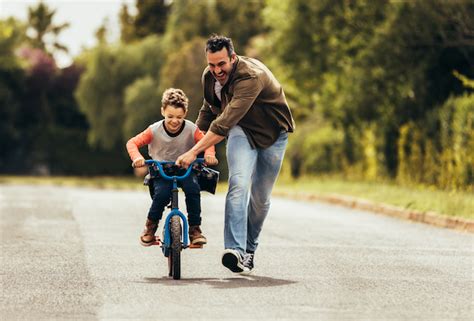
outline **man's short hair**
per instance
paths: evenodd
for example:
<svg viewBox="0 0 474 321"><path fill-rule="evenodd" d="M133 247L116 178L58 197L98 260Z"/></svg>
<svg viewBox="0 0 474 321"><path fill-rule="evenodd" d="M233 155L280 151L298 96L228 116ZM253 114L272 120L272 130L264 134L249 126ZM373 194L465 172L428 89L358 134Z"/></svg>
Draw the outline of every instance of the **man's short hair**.
<svg viewBox="0 0 474 321"><path fill-rule="evenodd" d="M207 41L206 44L205 53L209 52L213 53L221 50L225 47L227 49L229 57L231 57L234 52L234 47L231 38L215 34L212 34Z"/></svg>

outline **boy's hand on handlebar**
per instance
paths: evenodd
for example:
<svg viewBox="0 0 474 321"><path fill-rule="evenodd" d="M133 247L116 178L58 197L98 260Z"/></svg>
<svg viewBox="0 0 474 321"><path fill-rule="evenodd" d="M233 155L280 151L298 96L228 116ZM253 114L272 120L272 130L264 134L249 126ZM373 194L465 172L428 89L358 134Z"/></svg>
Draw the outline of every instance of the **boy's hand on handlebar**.
<svg viewBox="0 0 474 321"><path fill-rule="evenodd" d="M204 157L205 163L206 165L210 166L214 166L218 164L218 159L213 155L207 155Z"/></svg>
<svg viewBox="0 0 474 321"><path fill-rule="evenodd" d="M179 156L176 161L175 164L186 169L187 169L192 162L196 159L196 155L191 151L189 151Z"/></svg>
<svg viewBox="0 0 474 321"><path fill-rule="evenodd" d="M132 167L134 168L141 167L145 166L145 159L141 158L140 158L133 160Z"/></svg>

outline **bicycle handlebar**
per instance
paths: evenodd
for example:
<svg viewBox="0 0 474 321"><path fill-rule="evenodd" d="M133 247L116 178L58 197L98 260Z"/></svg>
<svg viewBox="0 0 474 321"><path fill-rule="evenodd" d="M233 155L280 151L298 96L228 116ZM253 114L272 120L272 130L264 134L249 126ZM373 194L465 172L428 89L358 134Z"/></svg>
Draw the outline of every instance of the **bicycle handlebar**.
<svg viewBox="0 0 474 321"><path fill-rule="evenodd" d="M171 176L168 175L164 172L163 165L170 164L175 164L175 162L169 161L167 161L145 160L145 164L151 165L154 164L156 165L158 169L160 174L163 178L169 180L173 180L175 177L177 180L181 180L187 178L190 174L192 169L192 165L196 163L202 163L204 162L204 158L197 158L196 160L191 163L184 174L180 176L175 176L177 175Z"/></svg>

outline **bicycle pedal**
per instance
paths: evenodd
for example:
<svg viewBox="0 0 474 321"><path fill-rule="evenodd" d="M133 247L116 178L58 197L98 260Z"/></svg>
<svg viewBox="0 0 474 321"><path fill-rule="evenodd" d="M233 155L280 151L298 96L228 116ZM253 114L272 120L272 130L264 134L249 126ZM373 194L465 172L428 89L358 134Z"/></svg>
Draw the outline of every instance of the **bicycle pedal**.
<svg viewBox="0 0 474 321"><path fill-rule="evenodd" d="M155 236L155 241L151 244L154 245L162 245L162 243L159 237L157 236Z"/></svg>

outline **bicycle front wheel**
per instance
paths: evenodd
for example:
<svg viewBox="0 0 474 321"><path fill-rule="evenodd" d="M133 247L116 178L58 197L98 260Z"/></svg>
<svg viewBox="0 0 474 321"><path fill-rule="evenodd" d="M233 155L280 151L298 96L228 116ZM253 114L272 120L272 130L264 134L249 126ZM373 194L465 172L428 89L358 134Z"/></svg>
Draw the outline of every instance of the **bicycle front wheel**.
<svg viewBox="0 0 474 321"><path fill-rule="evenodd" d="M180 279L181 274L180 263L180 256L182 249L181 237L182 233L181 223L180 216L174 215L170 220L169 224L170 224L171 249L169 256L169 275L173 277L174 280Z"/></svg>

